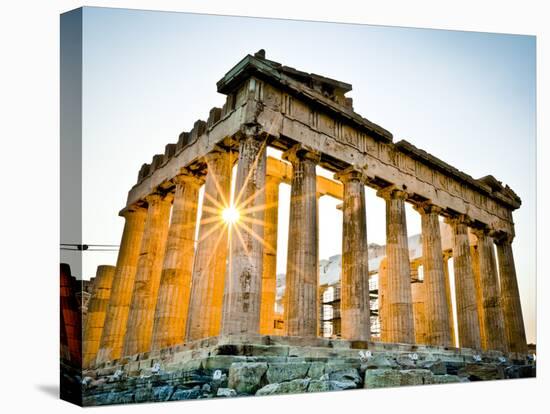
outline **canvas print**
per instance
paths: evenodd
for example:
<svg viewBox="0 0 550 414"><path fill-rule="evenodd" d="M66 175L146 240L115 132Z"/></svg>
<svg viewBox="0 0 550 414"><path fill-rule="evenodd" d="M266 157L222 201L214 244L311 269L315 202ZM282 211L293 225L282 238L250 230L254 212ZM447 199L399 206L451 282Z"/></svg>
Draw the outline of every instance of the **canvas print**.
<svg viewBox="0 0 550 414"><path fill-rule="evenodd" d="M472 382L536 377L535 255L535 37L527 36L85 7L61 15L61 162L60 375L62 399L84 406L353 390L462 382L466 393Z"/></svg>

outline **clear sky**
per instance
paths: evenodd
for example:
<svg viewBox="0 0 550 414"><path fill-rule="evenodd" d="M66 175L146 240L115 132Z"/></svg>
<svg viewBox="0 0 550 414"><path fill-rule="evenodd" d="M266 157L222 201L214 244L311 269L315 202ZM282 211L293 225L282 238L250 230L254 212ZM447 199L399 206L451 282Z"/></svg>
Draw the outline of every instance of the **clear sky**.
<svg viewBox="0 0 550 414"><path fill-rule="evenodd" d="M354 111L392 132L395 140L405 139L476 178L491 174L512 188L522 199L523 205L514 215L517 236L513 244L528 341L535 342L536 243L535 37L527 36L280 20L198 15L179 13L86 8L84 12L83 68L83 242L90 244L119 244L124 220L116 215L125 204L128 191L136 181L139 168L155 154L164 152L164 144L177 141L179 132L189 130L197 119L206 119L210 107L223 105L224 97L216 92L216 82L246 54L265 48L268 58L298 69L323 75L353 84ZM335 208L339 201L324 196L320 202L320 259L341 253L341 213ZM367 217L369 242L385 244L384 203L367 189ZM289 187L282 185L281 190L278 272L285 272ZM92 277L98 264L116 264L116 253L88 252L84 254L84 278ZM407 207L408 234L420 233L419 214ZM70 262L70 252L61 256Z"/></svg>

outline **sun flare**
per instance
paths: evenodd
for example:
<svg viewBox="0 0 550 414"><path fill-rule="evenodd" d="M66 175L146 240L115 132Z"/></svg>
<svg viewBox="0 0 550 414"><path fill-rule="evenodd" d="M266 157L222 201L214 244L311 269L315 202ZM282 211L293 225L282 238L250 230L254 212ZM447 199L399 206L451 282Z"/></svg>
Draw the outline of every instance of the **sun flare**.
<svg viewBox="0 0 550 414"><path fill-rule="evenodd" d="M231 206L230 207L224 208L222 212L222 217L225 223L230 224L234 224L238 222L240 217L240 213L239 212L235 207Z"/></svg>

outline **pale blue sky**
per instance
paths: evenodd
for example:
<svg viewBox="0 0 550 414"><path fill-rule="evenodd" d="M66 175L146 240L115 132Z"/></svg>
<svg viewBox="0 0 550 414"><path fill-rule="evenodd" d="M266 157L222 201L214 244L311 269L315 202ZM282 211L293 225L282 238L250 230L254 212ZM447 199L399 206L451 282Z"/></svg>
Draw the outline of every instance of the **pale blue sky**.
<svg viewBox="0 0 550 414"><path fill-rule="evenodd" d="M210 107L223 105L224 97L216 92L216 82L245 55L264 47L268 58L299 69L320 74L353 84L354 111L393 132L395 141L405 139L476 178L490 174L513 188L522 199L523 205L514 215L517 235L514 250L529 342L535 340L535 231L535 161L535 37L526 36L279 20L199 15L179 13L86 8L84 12L83 75L83 242L91 244L119 244L124 220L116 215L125 204L127 192L135 182L141 164L150 161L154 154L163 152L165 143L176 142L180 132L191 128L196 119L206 119ZM341 253L341 213L335 209L337 201L323 197L320 204L320 258ZM384 203L367 190L367 213L369 242L384 244ZM288 198L288 187L281 186L281 232L279 240L278 271L284 273L286 256L285 202ZM115 264L117 254L88 252L84 256L84 278L92 277L98 264ZM410 207L407 211L409 235L420 232L420 218Z"/></svg>

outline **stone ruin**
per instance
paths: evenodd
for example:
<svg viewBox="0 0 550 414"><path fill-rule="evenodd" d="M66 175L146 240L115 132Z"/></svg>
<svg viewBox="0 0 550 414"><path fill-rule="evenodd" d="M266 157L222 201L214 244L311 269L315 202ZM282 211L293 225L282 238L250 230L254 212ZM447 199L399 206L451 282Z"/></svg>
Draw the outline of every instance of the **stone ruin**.
<svg viewBox="0 0 550 414"><path fill-rule="evenodd" d="M62 361L62 383L82 405L338 390L535 376L535 365L528 353L512 248L515 233L512 212L522 204L515 192L492 176L475 179L404 140L395 142L391 133L354 112L350 84L292 68L267 59L264 50L240 60L217 84L217 91L227 96L222 108L212 108L206 121L201 120L141 168L120 215L126 219L116 266L99 266L82 335L82 356L66 353ZM319 309L318 199L326 194L342 200L343 223L339 339L320 338ZM373 187L386 203L386 255L379 269L379 338L371 339L365 186ZM291 184L288 250L283 325L275 325L276 267L279 184ZM404 203L411 203L422 219L422 258L410 263ZM451 247L443 249L439 217L450 226ZM455 333L449 277L454 277L457 326ZM197 241L195 238L200 186L205 185ZM316 175L316 165L334 172L334 180ZM420 263L423 269L423 283L415 285L412 275ZM240 218L233 223L221 218L231 208ZM268 146L283 152L282 160L267 156ZM231 203L232 168L236 164L235 197ZM447 260L453 257L455 275L449 275ZM423 307L414 306L421 294Z"/></svg>

